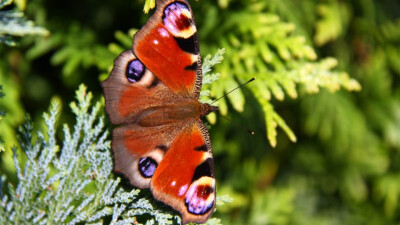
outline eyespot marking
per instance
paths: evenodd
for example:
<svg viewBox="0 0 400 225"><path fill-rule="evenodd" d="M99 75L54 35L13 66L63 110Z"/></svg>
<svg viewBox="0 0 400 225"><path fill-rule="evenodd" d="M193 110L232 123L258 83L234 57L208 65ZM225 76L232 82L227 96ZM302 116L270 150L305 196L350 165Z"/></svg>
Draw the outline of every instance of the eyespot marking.
<svg viewBox="0 0 400 225"><path fill-rule="evenodd" d="M139 60L135 59L128 63L128 64L126 72L126 76L129 82L134 83L140 81L143 76L145 72L145 66Z"/></svg>
<svg viewBox="0 0 400 225"><path fill-rule="evenodd" d="M165 7L162 19L164 25L170 33L174 35L175 37L188 38L193 35L196 31L196 27L195 27L191 12L188 6L181 2L175 2L170 4Z"/></svg>
<svg viewBox="0 0 400 225"><path fill-rule="evenodd" d="M185 204L189 213L197 215L203 215L207 213L211 208L212 210L215 200L215 179L208 177L204 177L192 183L190 187L185 196Z"/></svg>
<svg viewBox="0 0 400 225"><path fill-rule="evenodd" d="M164 14L163 17L164 23L167 23L167 25L173 26L174 29L182 30L186 29L191 26L192 22L190 12L188 6L180 2L170 3L164 10Z"/></svg>
<svg viewBox="0 0 400 225"><path fill-rule="evenodd" d="M139 161L139 167L138 165L139 171L140 173L143 177L148 178L152 177L158 165L156 161L153 158L149 157L144 157L146 158L141 158Z"/></svg>

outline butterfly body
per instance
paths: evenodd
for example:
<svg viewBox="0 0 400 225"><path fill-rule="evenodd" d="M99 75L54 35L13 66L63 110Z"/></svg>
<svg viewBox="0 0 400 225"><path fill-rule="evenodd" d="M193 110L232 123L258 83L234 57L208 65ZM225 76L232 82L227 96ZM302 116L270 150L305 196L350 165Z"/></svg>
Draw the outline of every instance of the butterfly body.
<svg viewBox="0 0 400 225"><path fill-rule="evenodd" d="M184 120L196 120L200 119L200 117L208 114L212 111L216 111L216 109L206 103L202 104L197 101L194 101L189 99L189 100L181 102L174 102L171 104L167 104L160 107L156 107L148 109L142 113L139 117L137 122L140 126L147 127L164 125L169 124L178 123Z"/></svg>
<svg viewBox="0 0 400 225"><path fill-rule="evenodd" d="M112 148L114 153L115 171L121 173L127 177L132 185L144 189L149 188L156 199L169 205L181 214L183 223L193 222L204 223L214 211L216 195L212 150L208 132L200 118L219 108L198 101L202 81L201 60L197 37L197 33L191 8L187 0L157 0L157 7L156 11L146 24L135 34L132 49L123 52L115 59L113 69L108 79L102 83L106 104L105 108L112 124L116 126L113 131Z"/></svg>

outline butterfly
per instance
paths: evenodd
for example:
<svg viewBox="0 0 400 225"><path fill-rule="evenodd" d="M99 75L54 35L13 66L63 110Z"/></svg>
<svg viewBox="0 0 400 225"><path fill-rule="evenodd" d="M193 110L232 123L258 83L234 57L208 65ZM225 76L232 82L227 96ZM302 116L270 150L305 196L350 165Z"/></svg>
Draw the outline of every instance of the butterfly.
<svg viewBox="0 0 400 225"><path fill-rule="evenodd" d="M207 129L200 117L217 110L218 107L198 102L202 81L201 59L200 55L197 32L191 8L187 0L157 0L155 13L150 17L148 21L134 36L132 49L123 52L115 59L113 68L108 79L102 83L105 99L105 109L112 124L117 127L113 129L112 138L112 147L114 155L114 170L126 176L132 185L142 189L150 189L155 199L163 202L179 212L182 217L182 223L196 222L204 224L214 211L216 199L216 190L211 142Z"/></svg>

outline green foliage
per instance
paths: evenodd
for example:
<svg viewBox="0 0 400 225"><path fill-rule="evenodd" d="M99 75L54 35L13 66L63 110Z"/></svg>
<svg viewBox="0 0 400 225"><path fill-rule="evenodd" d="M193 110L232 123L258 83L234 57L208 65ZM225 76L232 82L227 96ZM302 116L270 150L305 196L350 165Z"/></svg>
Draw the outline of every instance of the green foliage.
<svg viewBox="0 0 400 225"><path fill-rule="evenodd" d="M3 145L5 149L9 149L13 146L17 144L16 135L16 128L19 124L23 122L25 113L22 104L20 100L21 93L21 89L17 82L16 83L15 77L11 75L10 66L7 65L6 60L0 60L0 84L4 90L4 94L0 101L0 110L4 113L1 121L0 119L0 135L4 141ZM12 155L11 151L5 151L1 158L0 168L6 171L10 171L12 167Z"/></svg>
<svg viewBox="0 0 400 225"><path fill-rule="evenodd" d="M1 136L0 137L0 152L4 151L5 150L4 147L4 142ZM0 84L0 101L4 96L4 94L2 90L2 86ZM1 121L5 115L5 111L4 113L0 108L0 123ZM1 192L1 187L0 190Z"/></svg>
<svg viewBox="0 0 400 225"><path fill-rule="evenodd" d="M29 50L28 55L29 59L34 59L54 50L57 49L56 53L51 57L50 62L53 66L61 66L62 68L61 72L63 76L62 78L67 85L74 86L81 81L84 74L81 72L95 66L102 70L107 70L115 56L104 46L96 44L96 36L92 30L82 30L80 26L76 24L72 24L67 31L54 34L48 39L38 41L37 45Z"/></svg>
<svg viewBox="0 0 400 225"><path fill-rule="evenodd" d="M157 0L147 0L145 1L144 10L142 10L146 13L150 12L148 11L154 8L155 6L155 1Z"/></svg>
<svg viewBox="0 0 400 225"><path fill-rule="evenodd" d="M220 74L218 73L209 73L213 70L211 68L218 64L222 62L224 58L223 56L225 53L225 49L219 49L213 57L210 56L212 55L207 55L203 60L202 71L203 75L202 84L203 86L207 87L207 85L211 84L216 81L220 78ZM212 100L210 98L210 92L207 88L203 88L200 94L200 99L202 102L206 102L211 104Z"/></svg>
<svg viewBox="0 0 400 225"><path fill-rule="evenodd" d="M270 224L283 225L344 224L398 224L400 208L399 154L400 150L400 91L399 80L400 40L399 3L395 1L273 0L265 1L217 0L190 1L195 15L202 55L216 54L204 59L203 69L205 73L201 101L209 102L255 76L256 80L219 101L220 113L208 115L214 153L218 196L232 195L233 202L218 206L215 216L222 219L211 219L208 224ZM0 46L0 54L5 56L0 62L0 82L6 95L0 99L0 109L8 114L0 122L0 134L3 138L6 151L1 153L0 173L7 175L7 182L16 183L17 178L11 174L13 167L10 147L19 145L15 138L16 128L22 123L26 110L35 122L34 130L47 129L40 116L51 99L59 99L59 110L65 110L60 102L70 102L77 85L85 81L96 97L101 95L99 82L108 76L114 59L122 51L131 48L133 35L149 17L142 12L153 8L155 1L104 1L64 2L63 8L47 0L29 1L24 12L28 18L52 31L49 37L39 36L14 39L19 47ZM75 125L75 117L64 112L57 115L57 120L71 127ZM255 135L248 135L236 126L222 119L220 114L227 115L233 122L255 131ZM149 203L153 210L172 216L169 221L180 220L159 204ZM0 189L10 203L14 187ZM94 180L84 189L86 194L95 189ZM62 143L66 137L57 131L57 143ZM140 222L153 219L149 210ZM58 171L52 165L47 180ZM143 198L144 191L134 197L136 202ZM60 144L55 158L59 157L64 146ZM19 154L19 164L25 163L24 154ZM51 188L56 191L60 181L55 181ZM112 216L104 217L104 223L111 223ZM33 144L40 139L33 131ZM77 208L83 199L77 199L73 206ZM9 5L0 12L13 10ZM207 65L216 65L210 72ZM0 187L6 181L1 178ZM68 216L66 222L74 219Z"/></svg>
<svg viewBox="0 0 400 225"><path fill-rule="evenodd" d="M341 3L337 1L330 1L327 3L322 3L317 6L318 14L319 12L320 17L319 21L315 24L316 34L315 32L314 40L317 45L323 45L332 40L335 40L338 36L342 34L348 24L349 20L349 11L346 4Z"/></svg>
<svg viewBox="0 0 400 225"><path fill-rule="evenodd" d="M284 100L285 94L292 98L297 98L298 94L297 85L304 87L305 93L317 93L320 87L326 88L332 91L336 91L342 87L350 91L355 90L360 90L360 85L356 80L349 78L348 73L331 71L337 64L336 59L328 58L316 62L316 54L303 37L293 34L296 25L280 21L277 15L267 13L267 3L263 1L256 1L237 12L232 12L222 15L222 18L213 20L206 25L209 31L220 38L212 48L216 46L224 47L228 53L226 62L216 67L221 74L221 79L210 86L212 96L221 96L252 77L256 77L257 81L247 86L263 109L268 140L274 148L277 143L277 127L281 127L292 141L296 141L296 137L284 120L275 110L271 102L272 97L280 101ZM243 92L237 91L227 96L233 108L239 112L243 111L245 102ZM221 114L227 114L229 109L226 102L223 98L219 103Z"/></svg>
<svg viewBox="0 0 400 225"><path fill-rule="evenodd" d="M281 189L277 190L271 189L260 197L255 198L252 207L255 209L251 212L249 222L254 225L277 224L287 224L290 217L289 216L293 208L292 204L294 197L294 191L290 189ZM259 196L261 193L254 193L255 196ZM279 201L271 201L268 199L275 199Z"/></svg>
<svg viewBox="0 0 400 225"><path fill-rule="evenodd" d="M0 43L3 43L12 46L16 45L15 37L20 37L30 35L47 35L50 33L45 29L39 26L35 26L33 22L24 18L24 14L17 10L8 10L5 8L13 4L13 0L0 0Z"/></svg>

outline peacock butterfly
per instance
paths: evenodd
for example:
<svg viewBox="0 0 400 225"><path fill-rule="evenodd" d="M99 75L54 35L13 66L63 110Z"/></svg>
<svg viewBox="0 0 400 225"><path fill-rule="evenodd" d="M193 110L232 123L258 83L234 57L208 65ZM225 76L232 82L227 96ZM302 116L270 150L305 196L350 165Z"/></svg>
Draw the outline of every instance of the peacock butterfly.
<svg viewBox="0 0 400 225"><path fill-rule="evenodd" d="M218 108L198 101L202 82L201 58L199 49L197 32L191 8L187 0L157 0L156 10L145 25L135 34L132 49L123 52L114 60L114 66L108 79L102 83L105 99L105 109L112 124L117 126L113 129L112 148L114 153L115 171L121 173L127 177L132 185L142 189L150 188L154 198L165 203L181 213L183 224L191 222L202 223L206 222L214 210L216 199L216 192L212 151L209 135L201 117L219 109Z"/></svg>

